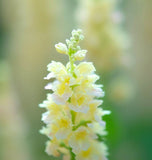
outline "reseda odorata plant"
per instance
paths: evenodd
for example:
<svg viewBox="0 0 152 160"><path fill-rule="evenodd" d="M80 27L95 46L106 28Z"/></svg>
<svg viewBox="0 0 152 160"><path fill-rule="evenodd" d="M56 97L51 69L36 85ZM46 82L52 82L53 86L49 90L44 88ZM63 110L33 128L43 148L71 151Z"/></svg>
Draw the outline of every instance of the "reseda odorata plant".
<svg viewBox="0 0 152 160"><path fill-rule="evenodd" d="M75 64L75 61L81 61L86 57L87 50L82 50L79 45L79 42L84 39L81 29L72 31L72 38L66 40L66 44L60 43L56 44L55 47L58 52L69 56L69 61L65 67L62 63L53 61L47 66L49 74L44 78L51 81L45 88L52 91L47 95L47 99L39 106L48 110L42 116L42 120L46 125L46 127L43 127L40 132L48 136L49 140L46 147L46 152L50 155L57 157L63 154L63 160L106 160L107 152L107 148L103 142L99 141L99 137L106 135L105 127L105 123L102 119L102 115L103 116L110 113L110 111L103 110L100 105L104 102L100 99L105 95L102 89L102 85L96 84L95 83L99 78L99 76L95 74L95 68L91 62L85 62L85 61Z"/></svg>

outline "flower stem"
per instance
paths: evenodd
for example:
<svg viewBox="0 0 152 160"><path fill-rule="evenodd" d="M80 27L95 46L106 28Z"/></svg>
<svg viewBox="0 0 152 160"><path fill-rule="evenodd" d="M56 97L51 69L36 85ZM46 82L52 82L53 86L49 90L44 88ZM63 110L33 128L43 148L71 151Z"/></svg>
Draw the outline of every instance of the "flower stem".
<svg viewBox="0 0 152 160"><path fill-rule="evenodd" d="M75 113L72 109L71 111L71 115L72 121L73 126L75 124L75 120L76 112Z"/></svg>
<svg viewBox="0 0 152 160"><path fill-rule="evenodd" d="M77 130L80 126L87 126L88 123L91 123L91 121L81 121L77 126L73 126L73 130L72 128L73 131Z"/></svg>
<svg viewBox="0 0 152 160"><path fill-rule="evenodd" d="M71 74L75 77L74 70L74 59L71 52L69 50L69 56L70 66L70 70ZM72 148L70 147L68 147L71 157L71 160L75 160L75 155L72 151ZM72 123L75 124L75 112L71 110L71 113Z"/></svg>
<svg viewBox="0 0 152 160"><path fill-rule="evenodd" d="M74 62L73 58L69 53L70 66L70 71L73 75L74 67Z"/></svg>
<svg viewBox="0 0 152 160"><path fill-rule="evenodd" d="M72 147L71 149L70 147L69 152L70 150L71 160L75 160L75 155L72 151Z"/></svg>
<svg viewBox="0 0 152 160"><path fill-rule="evenodd" d="M67 146L63 143L61 143L60 146L66 148L68 150L69 150L71 158L71 160L75 160L75 155L72 151L72 148Z"/></svg>

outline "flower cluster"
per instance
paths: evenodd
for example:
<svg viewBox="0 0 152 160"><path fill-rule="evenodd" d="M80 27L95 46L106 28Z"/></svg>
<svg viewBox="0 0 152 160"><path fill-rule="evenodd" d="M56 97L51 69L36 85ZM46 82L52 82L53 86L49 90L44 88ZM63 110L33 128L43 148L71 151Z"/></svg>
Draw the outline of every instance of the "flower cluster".
<svg viewBox="0 0 152 160"><path fill-rule="evenodd" d="M98 141L99 135L101 136L106 134L105 129L105 123L102 119L102 116L111 112L109 111L103 110L100 105L104 102L100 99L105 95L102 89L102 85L96 84L95 83L99 78L99 76L95 74L95 68L91 62L85 62L85 61L75 64L75 61L83 60L87 52L86 50L82 50L78 44L84 37L81 30L72 30L72 38L66 40L66 44L60 43L56 44L55 47L58 52L69 56L69 61L66 66L59 62L52 61L47 67L48 67L49 74L44 78L51 81L45 88L52 92L47 95L47 99L39 106L48 110L42 116L42 120L47 126L42 128L41 133L47 135L50 140L47 143L46 152L50 155L57 157L62 153L64 155L62 159L69 160L106 160L107 151L106 147L104 143Z"/></svg>

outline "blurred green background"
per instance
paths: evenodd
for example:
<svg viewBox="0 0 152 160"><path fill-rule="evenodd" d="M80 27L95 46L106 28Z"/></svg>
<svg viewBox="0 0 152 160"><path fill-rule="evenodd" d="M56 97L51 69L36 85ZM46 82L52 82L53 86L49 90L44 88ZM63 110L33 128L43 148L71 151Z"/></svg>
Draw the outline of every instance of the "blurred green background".
<svg viewBox="0 0 152 160"><path fill-rule="evenodd" d="M55 159L48 156L44 151L47 138L37 132L42 128L41 115L44 110L38 108L38 104L42 102L46 97L46 91L43 90L46 83L42 78L47 74L46 69L46 65L52 60L66 62L64 56L57 54L53 45L59 41L63 42L66 38L70 37L70 33L74 28L81 27L81 23L77 21L78 16L76 16L83 1L73 0L0 0L0 160L51 160ZM130 43L128 51L129 59L125 59L128 66L124 70L120 66L111 72L104 71L97 64L97 73L102 77L101 82L105 85L104 89L106 93L104 100L104 109L110 109L112 114L106 117L108 134L105 140L109 148L109 160L151 160L152 158L152 85L152 61L152 22L151 18L152 12L152 0L121 0L116 7L123 15L123 22L121 26L124 31L128 35ZM115 84L127 81L126 89L122 90L121 84L112 91L113 84L108 83L108 79ZM92 52L95 66L99 55ZM82 25L85 34L86 28ZM87 55L92 54L90 49ZM86 34L86 38L89 38L89 34ZM83 16L83 11L79 17ZM112 99L107 96L111 95ZM83 46L87 47L87 43ZM102 51L98 50L99 54Z"/></svg>

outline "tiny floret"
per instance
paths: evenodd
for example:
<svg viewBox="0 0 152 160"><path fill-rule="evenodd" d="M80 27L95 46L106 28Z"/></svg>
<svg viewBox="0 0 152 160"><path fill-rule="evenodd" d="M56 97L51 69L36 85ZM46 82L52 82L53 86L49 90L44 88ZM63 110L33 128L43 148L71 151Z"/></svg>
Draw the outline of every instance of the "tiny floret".
<svg viewBox="0 0 152 160"><path fill-rule="evenodd" d="M86 55L87 51L88 50L80 50L76 52L74 56L76 60L80 61L84 59Z"/></svg>
<svg viewBox="0 0 152 160"><path fill-rule="evenodd" d="M59 43L55 45L55 47L57 51L57 52L65 54L67 54L67 46L66 45L62 43Z"/></svg>
<svg viewBox="0 0 152 160"><path fill-rule="evenodd" d="M88 62L84 61L75 63L75 61L80 61L84 60L87 52L87 50L82 49L79 45L80 41L84 39L81 29L72 31L72 37L66 40L66 44L60 43L56 44L55 47L58 52L68 55L69 61L66 66L59 62L52 61L47 67L49 73L44 79L50 81L45 88L50 91L45 101L39 105L42 108L46 108L46 112L42 114L42 121L47 125L41 129L40 133L45 135L50 139L46 144L46 152L52 156L59 157L62 152L63 156L63 160L106 160L107 152L106 146L98 140L98 135L103 136L106 134L105 127L105 123L102 118L105 115L110 113L109 111L103 110L101 106L103 102L102 97L104 96L104 92L102 89L102 85L95 84L100 77L94 73L96 70L92 62Z"/></svg>

